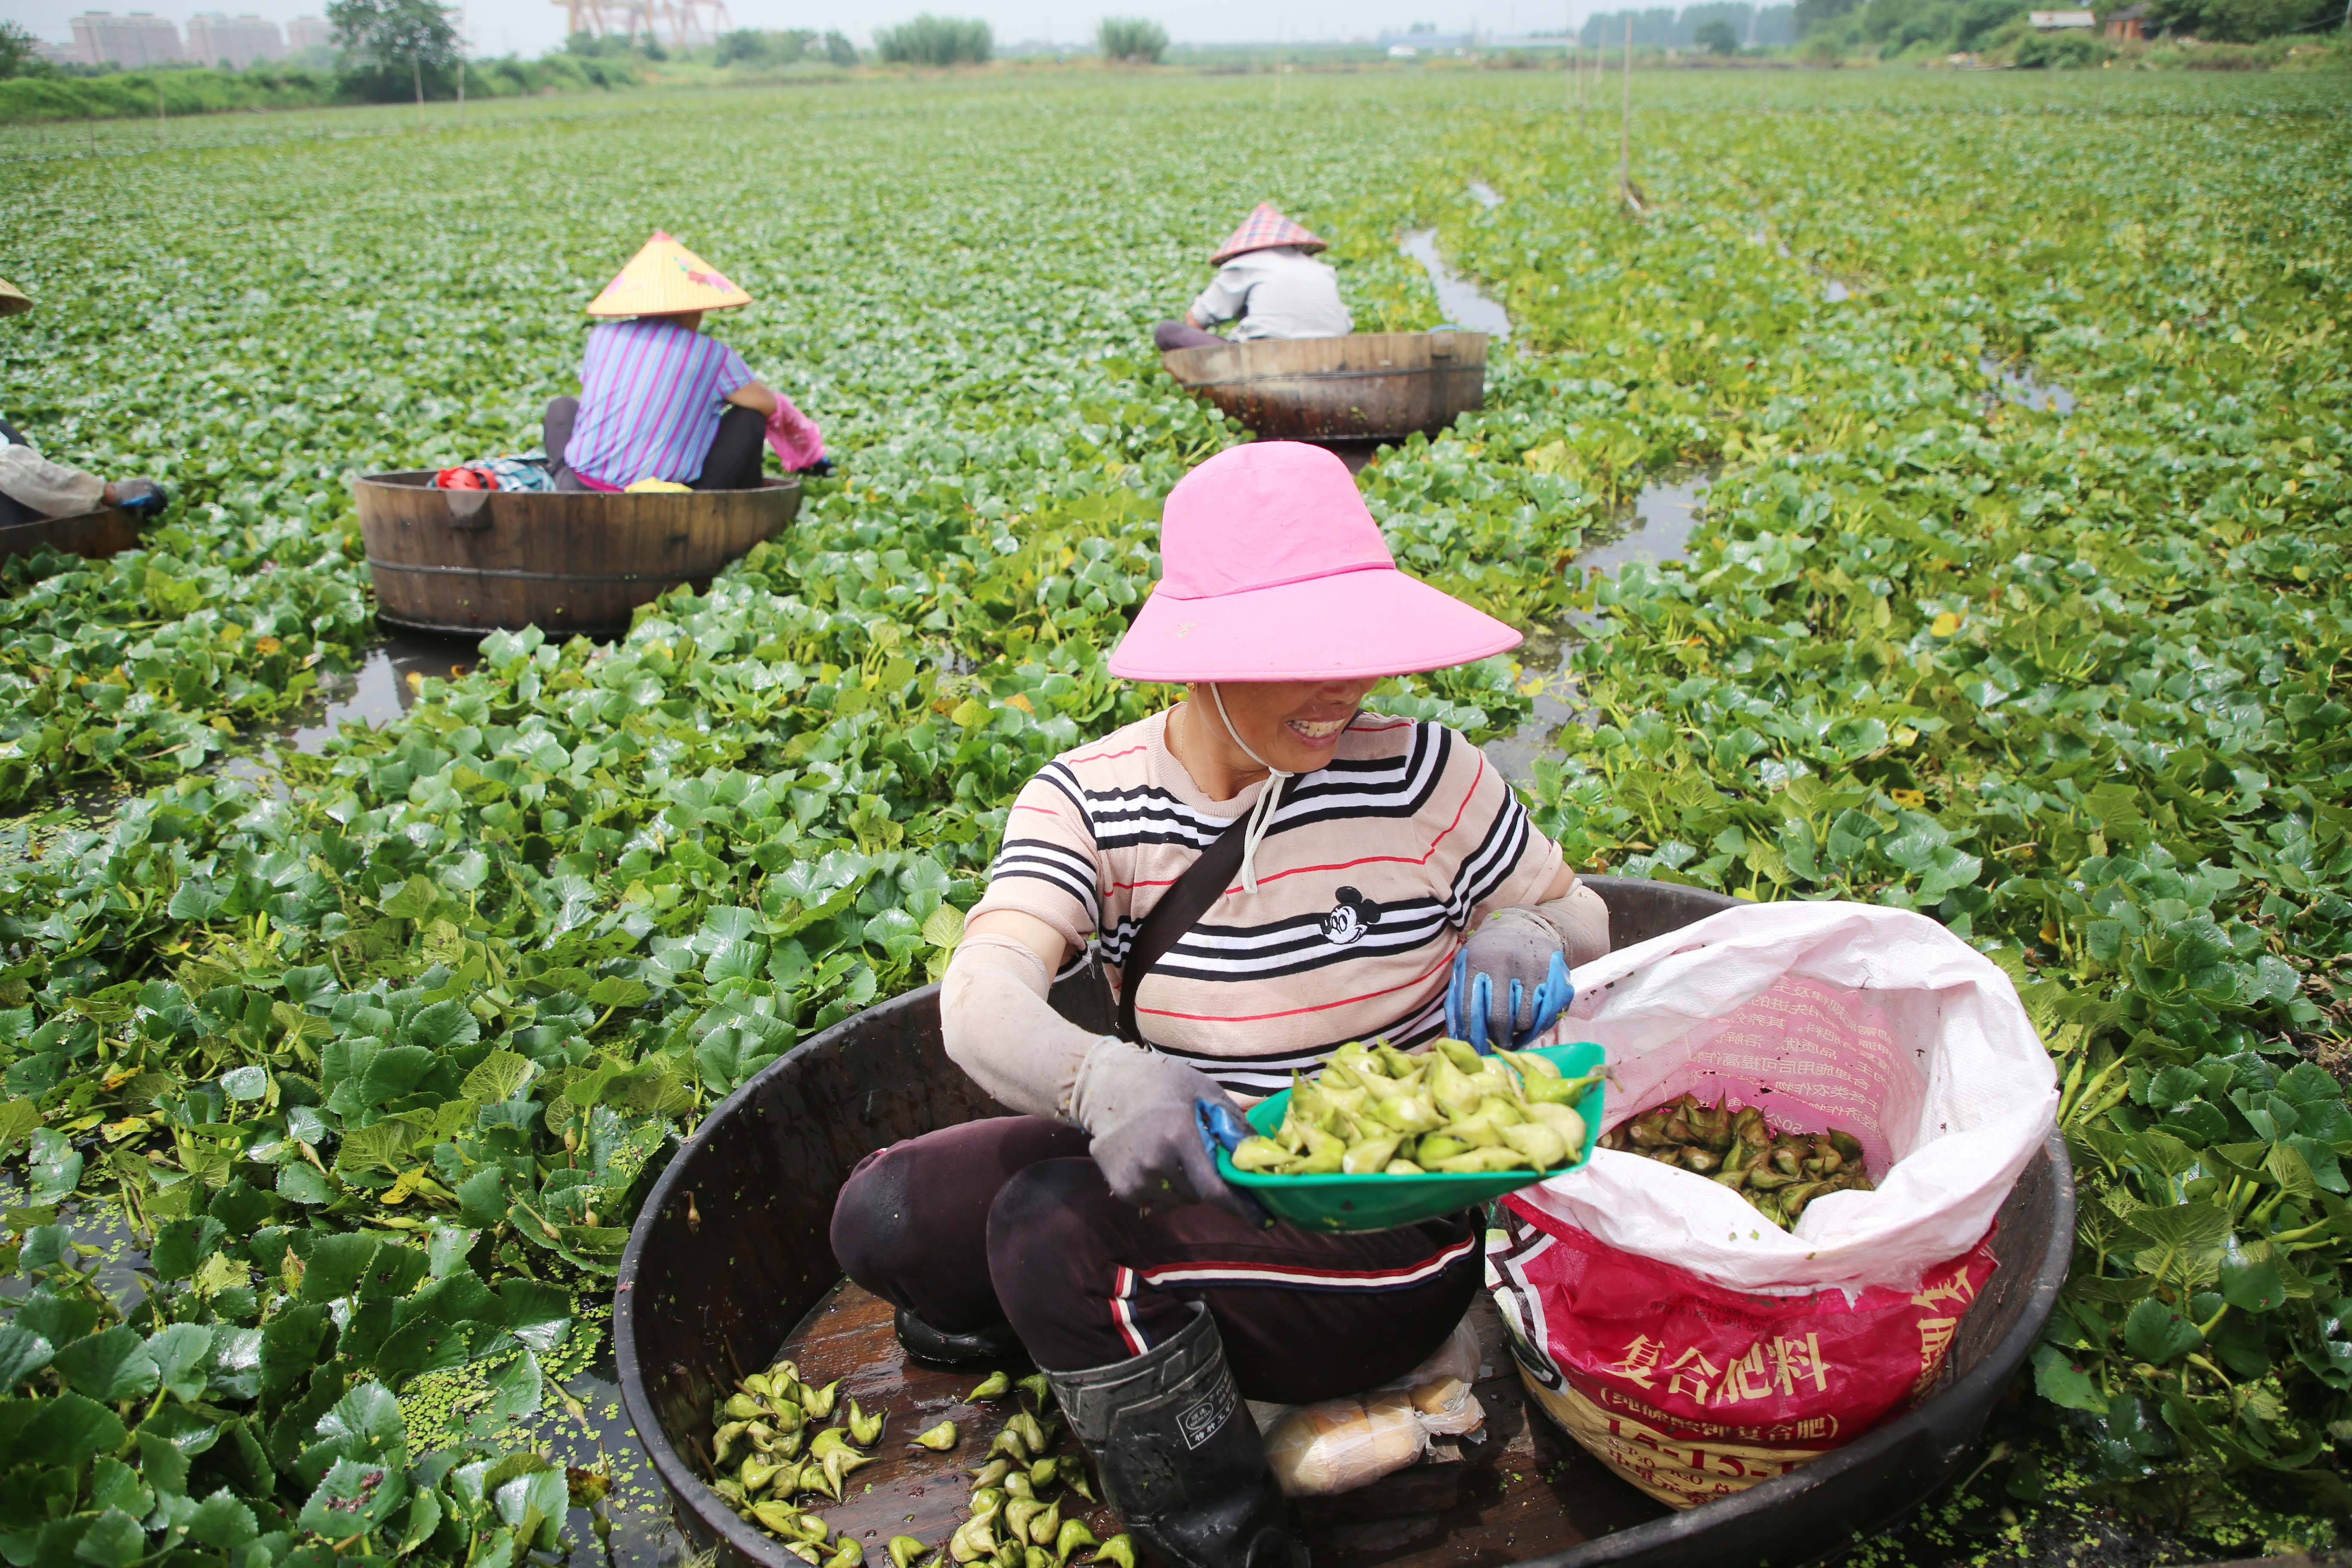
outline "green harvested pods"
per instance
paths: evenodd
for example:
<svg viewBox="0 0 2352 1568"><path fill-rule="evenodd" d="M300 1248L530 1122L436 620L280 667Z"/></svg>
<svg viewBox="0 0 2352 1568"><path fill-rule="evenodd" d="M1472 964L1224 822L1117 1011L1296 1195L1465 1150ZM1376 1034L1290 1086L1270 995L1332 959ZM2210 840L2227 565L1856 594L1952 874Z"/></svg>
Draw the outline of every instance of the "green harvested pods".
<svg viewBox="0 0 2352 1568"><path fill-rule="evenodd" d="M1758 1108L1735 1106L1725 1097L1710 1106L1688 1092L1626 1121L1601 1136L1600 1146L1638 1154L1700 1174L1741 1193L1750 1205L1784 1229L1793 1229L1809 1204L1829 1192L1874 1190L1858 1141L1843 1131L1774 1134Z"/></svg>
<svg viewBox="0 0 2352 1568"><path fill-rule="evenodd" d="M1315 1079L1294 1081L1282 1125L1274 1133L1245 1138L1231 1155L1238 1170L1280 1175L1472 1173L1564 1169L1580 1160L1587 1131L1575 1108L1600 1075L1564 1079L1551 1061L1529 1052L1481 1057L1464 1042L1448 1039L1418 1055L1356 1042L1339 1048Z"/></svg>

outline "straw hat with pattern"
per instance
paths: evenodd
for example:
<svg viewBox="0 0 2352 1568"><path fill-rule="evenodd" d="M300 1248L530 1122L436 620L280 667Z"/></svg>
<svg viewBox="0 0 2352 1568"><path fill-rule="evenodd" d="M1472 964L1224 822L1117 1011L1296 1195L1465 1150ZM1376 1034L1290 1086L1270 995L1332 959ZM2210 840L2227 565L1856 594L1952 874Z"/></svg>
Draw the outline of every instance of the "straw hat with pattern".
<svg viewBox="0 0 2352 1568"><path fill-rule="evenodd" d="M33 305L32 300L6 279L0 278L0 317L29 310Z"/></svg>
<svg viewBox="0 0 2352 1568"><path fill-rule="evenodd" d="M1303 251L1318 251L1328 247L1328 243L1280 212L1271 203L1261 203L1212 256L1212 263L1220 265L1236 256L1255 250L1281 247L1296 247Z"/></svg>
<svg viewBox="0 0 2352 1568"><path fill-rule="evenodd" d="M587 308L587 314L598 317L637 317L736 308L750 304L751 296L667 234L658 230Z"/></svg>

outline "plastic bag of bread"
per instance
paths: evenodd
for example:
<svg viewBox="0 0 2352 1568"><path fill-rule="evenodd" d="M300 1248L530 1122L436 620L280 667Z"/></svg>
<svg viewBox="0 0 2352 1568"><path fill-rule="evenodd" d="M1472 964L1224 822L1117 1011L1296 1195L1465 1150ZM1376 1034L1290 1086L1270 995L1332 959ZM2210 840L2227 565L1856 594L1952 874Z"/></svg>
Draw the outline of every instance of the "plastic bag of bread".
<svg viewBox="0 0 2352 1568"><path fill-rule="evenodd" d="M1476 1335L1466 1318L1437 1352L1404 1377L1367 1394L1297 1407L1253 1406L1264 1433L1268 1463L1286 1496L1331 1495L1362 1487L1419 1460L1432 1435L1459 1435L1477 1428L1485 1415L1471 1387L1480 1370Z"/></svg>

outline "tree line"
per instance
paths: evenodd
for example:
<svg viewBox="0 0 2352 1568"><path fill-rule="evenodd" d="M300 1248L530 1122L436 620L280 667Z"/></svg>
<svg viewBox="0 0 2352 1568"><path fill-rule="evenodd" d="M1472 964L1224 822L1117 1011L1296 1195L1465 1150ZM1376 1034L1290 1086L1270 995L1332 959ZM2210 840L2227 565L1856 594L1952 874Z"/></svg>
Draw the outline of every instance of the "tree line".
<svg viewBox="0 0 2352 1568"><path fill-rule="evenodd" d="M2062 0L1797 0L1793 5L1756 5L1712 0L1706 4L1600 13L1587 19L1579 36L1583 47L1613 49L1625 44L1629 20L1633 45L1641 49L1697 49L1720 54L1799 45L1804 53L1826 61L1863 54L1889 59L1906 54L1991 53L2002 62L2024 66L2095 64L2116 52L2095 29L2037 33L2027 17L2032 8L2062 8ZM2347 0L2147 0L2142 29L2150 39L2192 37L2209 43L2249 44L2281 37L2323 33L2347 25ZM2131 0L2089 0L2086 5L2103 21Z"/></svg>
<svg viewBox="0 0 2352 1568"><path fill-rule="evenodd" d="M2021 43L2028 0L1797 0L1794 9L1797 30L1805 38L1871 47L1888 57L1917 44L1968 52L1986 47L2006 31L2009 40ZM2252 43L2277 37L2320 34L2344 26L2347 11L2344 0L2147 0L2143 29L2149 37L2193 37L2208 42ZM2124 7L2126 0L2098 0L2091 6L2101 18Z"/></svg>
<svg viewBox="0 0 2352 1568"><path fill-rule="evenodd" d="M875 35L875 53L883 63L938 67L986 63L995 52L992 30L983 19L939 16L926 12L897 26L879 29ZM1159 24L1139 17L1108 17L1098 24L1096 50L1107 61L1127 64L1158 64L1171 47L1168 35Z"/></svg>
<svg viewBox="0 0 2352 1568"><path fill-rule="evenodd" d="M1597 14L1585 21L1579 38L1584 47L1606 49L1622 47L1627 36L1626 21L1632 21L1632 40L1636 48L1703 48L1724 54L1748 47L1766 48L1786 47L1797 37L1793 8L1787 5L1763 6L1717 0L1677 9L1672 6Z"/></svg>

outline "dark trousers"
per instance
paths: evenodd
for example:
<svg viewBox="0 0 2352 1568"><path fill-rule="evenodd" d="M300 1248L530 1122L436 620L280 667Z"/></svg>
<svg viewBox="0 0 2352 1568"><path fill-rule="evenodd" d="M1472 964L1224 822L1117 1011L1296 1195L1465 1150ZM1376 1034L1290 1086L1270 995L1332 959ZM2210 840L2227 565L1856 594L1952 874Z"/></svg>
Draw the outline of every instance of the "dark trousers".
<svg viewBox="0 0 2352 1568"><path fill-rule="evenodd" d="M1296 1405L1361 1391L1408 1372L1438 1348L1466 1310L1484 1268L1475 1213L1391 1231L1329 1236L1282 1226L1266 1231L1205 1204L1146 1215L1109 1193L1081 1130L1037 1118L1005 1116L943 1129L867 1155L839 1194L830 1232L834 1252L849 1279L947 1333L966 1333L1007 1320L1039 1366L1055 1372L1099 1367L1142 1353L1184 1326L1193 1300L1207 1304L1245 1397Z"/></svg>
<svg viewBox="0 0 2352 1568"><path fill-rule="evenodd" d="M1159 322L1154 328L1153 338L1156 348L1164 353L1186 348L1227 345L1228 340L1212 331L1194 326L1189 321L1172 320Z"/></svg>
<svg viewBox="0 0 2352 1568"><path fill-rule="evenodd" d="M47 520L46 514L39 512L9 496L0 492L0 526ZM0 434L12 445L30 445L13 425L0 418Z"/></svg>
<svg viewBox="0 0 2352 1568"><path fill-rule="evenodd" d="M753 410L731 405L724 412L699 473L689 488L698 491L758 489L762 481L762 454L765 448L766 418ZM542 447L548 457L551 476L559 490L582 491L591 489L565 464L564 456L578 416L579 399L566 396L551 399L542 416Z"/></svg>

